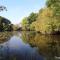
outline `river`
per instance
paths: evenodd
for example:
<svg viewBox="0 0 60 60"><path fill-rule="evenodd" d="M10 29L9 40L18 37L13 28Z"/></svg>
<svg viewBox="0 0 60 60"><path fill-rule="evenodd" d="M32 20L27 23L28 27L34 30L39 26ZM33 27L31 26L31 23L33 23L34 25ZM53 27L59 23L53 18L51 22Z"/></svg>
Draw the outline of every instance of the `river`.
<svg viewBox="0 0 60 60"><path fill-rule="evenodd" d="M33 31L22 31L18 32L14 31L16 32L0 32L0 60L60 60L60 35L43 35L39 33L37 33Z"/></svg>

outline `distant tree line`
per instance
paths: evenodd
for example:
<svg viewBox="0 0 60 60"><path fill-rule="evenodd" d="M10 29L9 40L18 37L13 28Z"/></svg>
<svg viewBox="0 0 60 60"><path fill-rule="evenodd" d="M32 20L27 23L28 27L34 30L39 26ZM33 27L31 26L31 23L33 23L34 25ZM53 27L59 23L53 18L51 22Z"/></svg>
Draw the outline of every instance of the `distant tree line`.
<svg viewBox="0 0 60 60"><path fill-rule="evenodd" d="M22 20L21 25L21 27L20 27L16 25L11 24L11 22L7 19L3 17L0 17L0 31L12 31L16 30L14 31L21 30L30 31L34 31L41 32L43 34L52 34L59 33L60 31L60 0L46 0L46 6L45 7L40 9L38 13L36 13L32 12L28 17L24 17ZM6 7L2 6L0 6L0 11L6 10L7 11Z"/></svg>
<svg viewBox="0 0 60 60"><path fill-rule="evenodd" d="M21 30L20 27L11 23L10 20L7 19L1 16L0 17L0 31L16 31Z"/></svg>

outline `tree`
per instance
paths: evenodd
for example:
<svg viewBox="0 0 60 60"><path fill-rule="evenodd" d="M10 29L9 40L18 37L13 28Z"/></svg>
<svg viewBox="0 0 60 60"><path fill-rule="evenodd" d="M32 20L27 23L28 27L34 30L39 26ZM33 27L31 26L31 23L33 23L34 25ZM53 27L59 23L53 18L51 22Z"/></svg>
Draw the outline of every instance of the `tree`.
<svg viewBox="0 0 60 60"><path fill-rule="evenodd" d="M35 30L40 32L44 34L54 34L58 32L60 32L60 0L47 0L46 3L46 8L40 9L38 14L36 13L31 13L27 18L27 22L28 20L29 27L31 30Z"/></svg>
<svg viewBox="0 0 60 60"><path fill-rule="evenodd" d="M28 20L26 16L25 19L24 17L21 23L22 25L22 29L24 30L28 30L29 28Z"/></svg>
<svg viewBox="0 0 60 60"><path fill-rule="evenodd" d="M0 12L4 10L8 11L6 10L8 9L4 6L0 6Z"/></svg>
<svg viewBox="0 0 60 60"><path fill-rule="evenodd" d="M46 4L47 6L48 7L52 9L53 9L54 13L54 16L60 17L60 0L47 0Z"/></svg>
<svg viewBox="0 0 60 60"><path fill-rule="evenodd" d="M3 17L0 16L0 31L11 31L12 27L11 29L11 22L7 19Z"/></svg>
<svg viewBox="0 0 60 60"><path fill-rule="evenodd" d="M58 32L59 31L60 33L60 1L58 0L47 0L46 5L48 7L41 9L40 10L38 14L38 16L35 22L31 23L34 24L31 26L34 26L35 30L40 32L44 34L54 34Z"/></svg>
<svg viewBox="0 0 60 60"><path fill-rule="evenodd" d="M60 20L56 18L58 17L54 16L54 14L53 10L48 7L48 8L43 9L40 13L40 10L39 12L37 20L32 24L35 26L35 30L40 32L44 34L54 34L59 31L60 31Z"/></svg>
<svg viewBox="0 0 60 60"><path fill-rule="evenodd" d="M22 21L22 27L24 31L24 29L27 30L34 30L34 27L32 26L32 22L36 21L36 19L38 15L37 13L32 13L27 17L25 17Z"/></svg>
<svg viewBox="0 0 60 60"><path fill-rule="evenodd" d="M29 24L30 24L35 21L36 21L36 19L38 15L37 13L33 13L33 12L28 16L28 20Z"/></svg>

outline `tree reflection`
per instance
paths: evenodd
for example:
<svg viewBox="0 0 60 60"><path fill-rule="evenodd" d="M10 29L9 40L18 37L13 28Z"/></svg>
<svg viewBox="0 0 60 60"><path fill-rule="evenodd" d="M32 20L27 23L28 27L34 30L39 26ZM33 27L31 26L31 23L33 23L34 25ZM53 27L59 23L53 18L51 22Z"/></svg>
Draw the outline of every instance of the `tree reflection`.
<svg viewBox="0 0 60 60"><path fill-rule="evenodd" d="M59 57L60 55L60 35L43 35L38 33L32 32L22 32L22 40L26 41L28 43L33 47L38 47L38 52L39 50L40 55L44 56L46 60L55 60L55 57Z"/></svg>
<svg viewBox="0 0 60 60"><path fill-rule="evenodd" d="M5 41L7 45L7 41L10 40L10 39L13 34L10 32L0 32L0 60L6 60L4 59L9 60L5 58L9 58L9 55L6 54L9 54L9 47L7 46L6 48L4 45Z"/></svg>
<svg viewBox="0 0 60 60"><path fill-rule="evenodd" d="M10 39L12 35L12 33L10 32L0 32L0 44Z"/></svg>

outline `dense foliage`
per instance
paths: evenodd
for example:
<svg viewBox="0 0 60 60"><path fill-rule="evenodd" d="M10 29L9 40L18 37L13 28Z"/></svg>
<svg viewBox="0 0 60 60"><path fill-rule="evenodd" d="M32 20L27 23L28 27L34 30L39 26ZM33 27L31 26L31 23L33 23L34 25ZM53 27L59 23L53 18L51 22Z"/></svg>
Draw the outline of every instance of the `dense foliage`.
<svg viewBox="0 0 60 60"><path fill-rule="evenodd" d="M0 16L0 31L11 31L12 30L12 26L10 21L9 20L5 18Z"/></svg>
<svg viewBox="0 0 60 60"><path fill-rule="evenodd" d="M1 16L0 17L0 31L17 31L22 29L16 24L17 25L15 25L10 22L11 21Z"/></svg>
<svg viewBox="0 0 60 60"><path fill-rule="evenodd" d="M56 34L54 33L60 32L60 0L47 0L46 3L46 7L41 9L40 9L39 13L36 13L38 14L34 16L33 14L30 16L28 17L31 19L28 19L29 23L27 24L30 24L30 30L35 30L40 32L44 34ZM35 18L35 16L36 16L36 17Z"/></svg>
<svg viewBox="0 0 60 60"><path fill-rule="evenodd" d="M29 25L27 17L23 18L21 25L22 23L22 29L24 30L28 30L28 27Z"/></svg>
<svg viewBox="0 0 60 60"><path fill-rule="evenodd" d="M38 15L37 13L31 13L29 16L24 18L21 23L22 25L22 29L25 30L32 30L33 29L31 25L32 23L32 22L36 21L36 19Z"/></svg>

